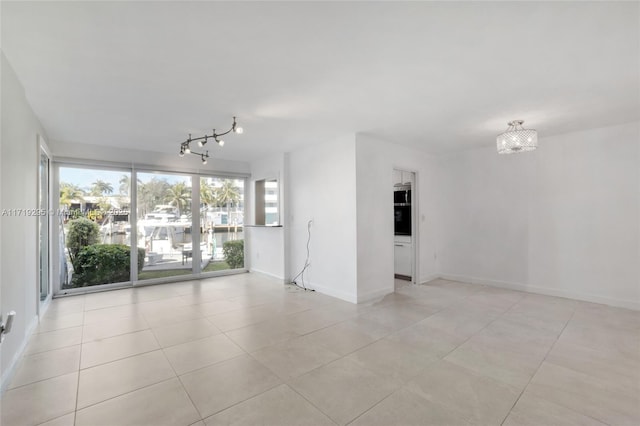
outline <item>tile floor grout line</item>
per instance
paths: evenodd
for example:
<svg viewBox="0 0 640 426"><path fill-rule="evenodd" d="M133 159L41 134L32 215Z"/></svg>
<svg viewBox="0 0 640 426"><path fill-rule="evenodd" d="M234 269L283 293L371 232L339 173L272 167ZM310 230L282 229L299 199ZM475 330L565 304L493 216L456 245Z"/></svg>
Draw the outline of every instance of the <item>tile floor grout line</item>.
<svg viewBox="0 0 640 426"><path fill-rule="evenodd" d="M289 380L282 384L286 386L295 393L297 394L306 401L317 410L326 417L337 426L341 424L340 423L336 421L319 407L307 398L295 388L289 384Z"/></svg>
<svg viewBox="0 0 640 426"><path fill-rule="evenodd" d="M555 345L558 341L566 328L573 318L575 314L575 306L571 315L571 316L564 325L562 329L558 334L554 342L550 346L543 358L538 365L536 369L530 377L526 384L521 391L509 410L500 424L502 426L511 413L526 390L535 376L538 372L545 361L548 355L552 350Z"/></svg>
<svg viewBox="0 0 640 426"><path fill-rule="evenodd" d="M83 303L82 320L82 326L80 340L80 355L78 361L77 381L76 390L76 397L74 410L73 421L74 426L75 426L77 417L78 405L79 399L80 385L81 369L82 363L83 343L82 343L84 336L84 324L85 314L84 305Z"/></svg>

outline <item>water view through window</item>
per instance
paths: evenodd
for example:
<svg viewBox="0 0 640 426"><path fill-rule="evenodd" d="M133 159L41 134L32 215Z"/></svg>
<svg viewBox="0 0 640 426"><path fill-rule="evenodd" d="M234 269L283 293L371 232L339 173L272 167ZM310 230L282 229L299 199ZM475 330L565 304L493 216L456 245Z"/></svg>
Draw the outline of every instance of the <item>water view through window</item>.
<svg viewBox="0 0 640 426"><path fill-rule="evenodd" d="M176 276L244 268L244 245L243 234L244 212L244 180L215 177L193 177L188 175L148 172L137 172L133 183L132 172L70 167L60 167L60 276L62 289L157 279ZM199 179L199 200L193 203L192 179ZM137 263L131 271L131 245L135 242L137 249ZM132 183L136 190L136 212L131 211ZM194 222L193 205L198 209L199 223Z"/></svg>

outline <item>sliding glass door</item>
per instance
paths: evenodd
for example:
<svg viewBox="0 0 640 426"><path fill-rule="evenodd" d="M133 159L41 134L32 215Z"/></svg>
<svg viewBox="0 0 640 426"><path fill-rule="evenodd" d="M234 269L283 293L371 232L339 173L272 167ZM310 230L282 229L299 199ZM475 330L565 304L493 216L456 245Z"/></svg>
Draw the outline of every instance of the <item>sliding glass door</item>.
<svg viewBox="0 0 640 426"><path fill-rule="evenodd" d="M211 276L220 271L244 270L244 178L183 174L149 170L102 168L95 166L57 165L56 170L59 189L58 210L52 225L59 235L55 266L60 278L60 291L71 292L85 287L130 285L138 283L164 282L201 274ZM44 250L41 257L42 274L49 270ZM51 223L41 223L42 235L48 235ZM46 168L48 163L43 158L41 168Z"/></svg>
<svg viewBox="0 0 640 426"><path fill-rule="evenodd" d="M186 175L146 172L137 172L137 244L142 257L142 268L138 273L138 281L191 274L193 269L192 262L194 255L194 246L192 212L192 181L190 176ZM200 249L205 250L206 246Z"/></svg>
<svg viewBox="0 0 640 426"><path fill-rule="evenodd" d="M60 237L61 288L61 290L115 283L130 282L131 239L130 234L130 195L131 189L130 172L90 168L70 167L59 167L59 207L58 216L61 222Z"/></svg>
<svg viewBox="0 0 640 426"><path fill-rule="evenodd" d="M200 177L200 218L201 240L204 244L206 256L202 257L202 272L209 272L244 268L244 239L243 235L244 215L244 179L239 179L216 177Z"/></svg>

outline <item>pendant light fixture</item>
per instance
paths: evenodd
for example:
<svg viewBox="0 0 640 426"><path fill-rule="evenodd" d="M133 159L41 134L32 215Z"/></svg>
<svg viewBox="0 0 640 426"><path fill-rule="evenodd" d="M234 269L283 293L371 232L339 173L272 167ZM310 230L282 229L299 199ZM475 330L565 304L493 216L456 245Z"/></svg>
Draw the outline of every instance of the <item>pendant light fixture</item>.
<svg viewBox="0 0 640 426"><path fill-rule="evenodd" d="M196 152L191 150L191 143L196 142L198 146L202 148L205 147L209 140L212 139L220 146L224 146L225 141L219 138L232 132L238 134L242 134L244 128L237 126L236 117L233 117L232 127L228 131L221 133L216 133L216 129L213 129L212 135L205 135L201 137L192 138L191 134L188 135L188 139L180 144L179 156L182 157L186 154L193 154L201 157L203 164L207 164L207 160L209 157L208 150L205 152Z"/></svg>
<svg viewBox="0 0 640 426"><path fill-rule="evenodd" d="M514 120L508 123L508 129L503 133L497 136L497 150L499 154L510 154L519 152L523 152L535 150L538 145L537 131L533 129L526 129L522 126L524 122L523 120Z"/></svg>

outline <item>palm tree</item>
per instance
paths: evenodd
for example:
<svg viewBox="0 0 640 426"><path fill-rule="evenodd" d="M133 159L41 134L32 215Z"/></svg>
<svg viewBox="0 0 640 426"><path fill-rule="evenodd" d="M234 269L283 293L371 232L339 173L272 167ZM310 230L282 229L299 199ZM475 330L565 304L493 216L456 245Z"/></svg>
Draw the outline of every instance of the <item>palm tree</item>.
<svg viewBox="0 0 640 426"><path fill-rule="evenodd" d="M179 217L189 204L191 200L191 188L187 187L186 182L178 182L167 189L165 197L165 201L172 205L176 206L178 210Z"/></svg>
<svg viewBox="0 0 640 426"><path fill-rule="evenodd" d="M138 203L142 216L143 216L150 211L157 205L163 203L166 197L167 191L169 190L170 186L166 180L154 177L146 183L139 182L137 194Z"/></svg>
<svg viewBox="0 0 640 426"><path fill-rule="evenodd" d="M123 174L119 181L119 193L124 196L129 196L131 191L131 176L128 174ZM137 184L139 185L143 182L139 179L137 179Z"/></svg>
<svg viewBox="0 0 640 426"><path fill-rule="evenodd" d="M230 206L234 203L238 203L240 198L239 188L235 184L232 180L224 179L220 187L216 188L215 193L215 197L218 202L223 205L226 205L227 209L227 224L230 225Z"/></svg>
<svg viewBox="0 0 640 426"><path fill-rule="evenodd" d="M73 201L83 201L84 199L85 192L77 185L64 182L60 182L60 197L59 204L65 206L70 207Z"/></svg>
<svg viewBox="0 0 640 426"><path fill-rule="evenodd" d="M208 206L212 206L217 203L216 194L216 189L204 178L202 178L200 184L200 199L201 203L205 204Z"/></svg>
<svg viewBox="0 0 640 426"><path fill-rule="evenodd" d="M113 186L109 183L99 179L92 183L91 194L93 196L100 196L105 194L109 194L113 192Z"/></svg>

